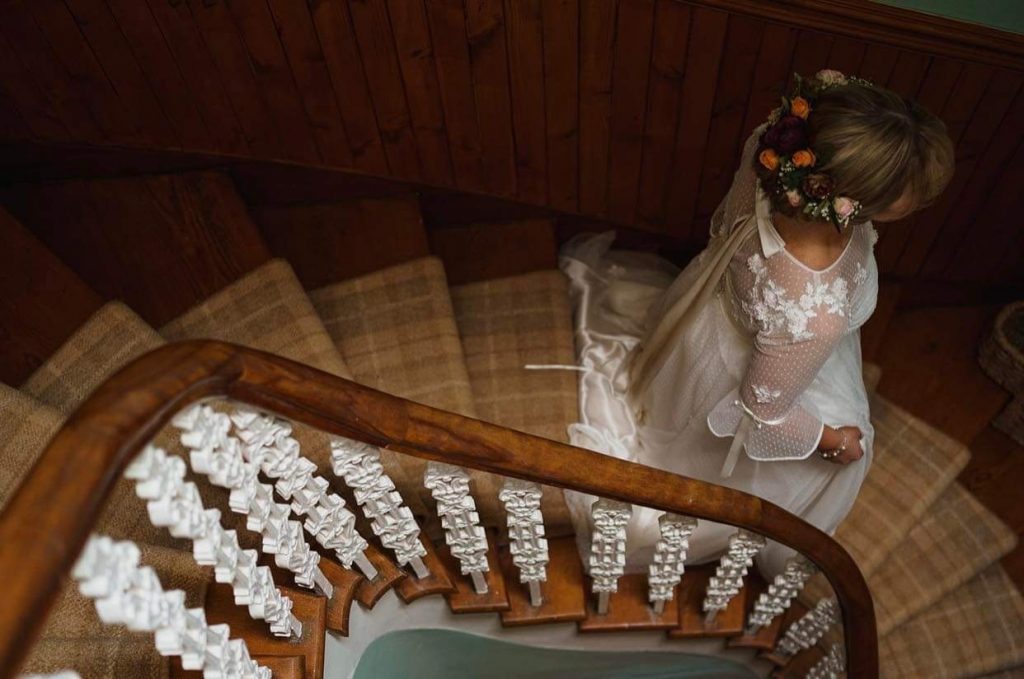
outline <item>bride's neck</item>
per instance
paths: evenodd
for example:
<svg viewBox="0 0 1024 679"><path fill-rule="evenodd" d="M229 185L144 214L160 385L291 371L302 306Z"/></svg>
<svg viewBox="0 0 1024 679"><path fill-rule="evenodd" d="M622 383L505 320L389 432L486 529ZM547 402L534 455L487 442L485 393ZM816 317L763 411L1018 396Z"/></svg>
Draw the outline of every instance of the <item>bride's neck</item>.
<svg viewBox="0 0 1024 679"><path fill-rule="evenodd" d="M788 243L802 243L822 245L826 247L845 243L849 236L848 229L844 229L842 233L837 232L834 226L827 222L819 220L813 220L790 217L779 212L773 210L770 216L773 224L784 241Z"/></svg>

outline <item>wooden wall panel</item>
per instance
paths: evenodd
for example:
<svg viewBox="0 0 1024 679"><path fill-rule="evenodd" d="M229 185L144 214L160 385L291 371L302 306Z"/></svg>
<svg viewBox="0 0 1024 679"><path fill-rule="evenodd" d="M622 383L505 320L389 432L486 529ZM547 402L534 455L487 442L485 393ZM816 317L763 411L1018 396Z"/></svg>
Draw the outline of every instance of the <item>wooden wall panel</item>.
<svg viewBox="0 0 1024 679"><path fill-rule="evenodd" d="M386 175L390 172L359 52L345 0L321 0L310 7L311 15L336 97L349 143L354 167L362 171Z"/></svg>
<svg viewBox="0 0 1024 679"><path fill-rule="evenodd" d="M335 94L310 14L306 8L290 0L269 0L274 22L292 74L321 157L326 164L352 166L353 158L349 143L335 98Z"/></svg>
<svg viewBox="0 0 1024 679"><path fill-rule="evenodd" d="M578 131L579 105L579 15L578 0L546 0L542 4L543 18L544 90L546 110L548 201L555 208L572 212L578 209L579 142Z"/></svg>
<svg viewBox="0 0 1024 679"><path fill-rule="evenodd" d="M421 170L417 140L414 135L393 37L390 26L385 0L349 0L349 6L356 40L358 44L388 161L392 174L405 179L417 179L421 177Z"/></svg>
<svg viewBox="0 0 1024 679"><path fill-rule="evenodd" d="M648 81L647 106L642 144L642 160L639 181L636 220L648 224L659 224L665 221L665 199L672 159L690 28L691 10L687 5L670 0L657 0L651 61Z"/></svg>
<svg viewBox="0 0 1024 679"><path fill-rule="evenodd" d="M610 133L608 193L608 215L617 221L633 222L639 190L647 97L648 76L650 69L654 21L654 0L620 0L616 26L616 39L613 57L610 121Z"/></svg>
<svg viewBox="0 0 1024 679"><path fill-rule="evenodd" d="M516 195L516 175L515 144L512 132L512 108L508 74L508 57L505 39L505 17L501 0L466 0L466 21L477 113L480 129L484 171L484 185L487 192L503 196Z"/></svg>
<svg viewBox="0 0 1024 679"><path fill-rule="evenodd" d="M466 26L466 15L461 0L426 0L426 11L431 35L439 89L447 132L455 184L473 191L484 191L482 151Z"/></svg>
<svg viewBox="0 0 1024 679"><path fill-rule="evenodd" d="M683 101L677 130L672 173L667 200L665 233L691 241L695 235L692 231L694 214L696 209L702 164L704 158L714 101L714 91L720 64L726 47L725 41L730 15L724 12L699 7L694 10L689 42L682 96ZM697 239L703 239L703 234L696 234Z"/></svg>
<svg viewBox="0 0 1024 679"><path fill-rule="evenodd" d="M7 0L0 9L0 140L180 149L193 154L224 153L261 161L292 161L518 200L529 206L634 226L686 249L701 246L709 218L729 186L743 141L776 105L795 71L807 76L824 67L855 73L921 102L942 117L958 147L954 181L938 203L904 221L885 225L876 251L883 273L896 278L984 283L1000 270L1010 277L1024 262L1015 228L986 206L1005 203L1004 183L1020 180L1014 162L1023 130L1016 102L1024 74L1024 38L892 8L807 0L767 4L744 0L246 0ZM959 258L966 251L975 259L1001 262L986 268Z"/></svg>
<svg viewBox="0 0 1024 679"><path fill-rule="evenodd" d="M161 36L172 56L185 83L184 89L173 75L164 83L166 87L174 88L165 95L180 100L192 95L199 113L209 132L212 143L210 148L232 153L266 154L272 150L269 144L259 142L252 148L243 130L240 119L228 97L233 91L224 86L220 72L187 3L183 2L175 4L160 0L148 0L148 10L156 23ZM115 5L123 3L139 8L145 6L138 0L115 0ZM147 39L155 40L156 36L151 34Z"/></svg>

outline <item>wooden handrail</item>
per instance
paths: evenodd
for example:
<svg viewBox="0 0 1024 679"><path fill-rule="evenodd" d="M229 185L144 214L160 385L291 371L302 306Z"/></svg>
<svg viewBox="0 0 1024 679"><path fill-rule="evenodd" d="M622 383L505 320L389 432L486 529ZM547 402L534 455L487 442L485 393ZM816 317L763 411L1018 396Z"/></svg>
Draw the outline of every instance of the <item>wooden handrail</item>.
<svg viewBox="0 0 1024 679"><path fill-rule="evenodd" d="M4 605L0 611L0 677L13 677L35 639L60 588L62 575L71 568L114 486L129 462L181 408L204 398L224 397L263 409L330 433L362 440L406 454L533 481L749 529L798 550L820 567L831 583L843 613L849 676L874 678L879 673L876 628L871 594L854 561L833 538L774 504L745 493L515 431L401 399L277 356L218 341L189 341L165 345L131 362L103 384L66 420L0 516L0 570L4 587Z"/></svg>

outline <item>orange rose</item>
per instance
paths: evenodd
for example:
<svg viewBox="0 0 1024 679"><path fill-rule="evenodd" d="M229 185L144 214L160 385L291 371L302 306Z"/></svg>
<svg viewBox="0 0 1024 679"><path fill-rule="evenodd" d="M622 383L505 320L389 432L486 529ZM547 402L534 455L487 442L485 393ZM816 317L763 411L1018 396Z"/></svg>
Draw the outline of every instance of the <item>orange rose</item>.
<svg viewBox="0 0 1024 679"><path fill-rule="evenodd" d="M775 151L771 148L767 148L760 153L759 158L760 163L766 168L771 171L777 170L779 163L779 159Z"/></svg>
<svg viewBox="0 0 1024 679"><path fill-rule="evenodd" d="M810 111L810 106L806 99L798 96L792 99L791 104L790 111L792 115L805 119L807 118Z"/></svg>
<svg viewBox="0 0 1024 679"><path fill-rule="evenodd" d="M793 164L797 167L810 167L814 165L816 158L812 150L804 149L795 152L792 157Z"/></svg>

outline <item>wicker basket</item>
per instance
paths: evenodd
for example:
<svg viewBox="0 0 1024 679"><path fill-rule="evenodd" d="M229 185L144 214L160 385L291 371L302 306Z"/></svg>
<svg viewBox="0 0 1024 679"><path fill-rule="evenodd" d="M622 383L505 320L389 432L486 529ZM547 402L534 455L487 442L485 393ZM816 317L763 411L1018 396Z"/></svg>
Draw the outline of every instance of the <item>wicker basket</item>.
<svg viewBox="0 0 1024 679"><path fill-rule="evenodd" d="M992 332L983 342L980 350L979 361L982 367L990 377L1013 394L1013 400L997 417L993 422L996 427L1024 446L1024 300L1006 306L998 315Z"/></svg>

